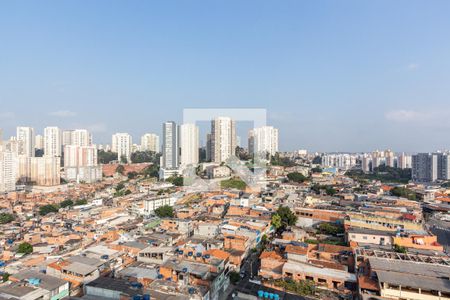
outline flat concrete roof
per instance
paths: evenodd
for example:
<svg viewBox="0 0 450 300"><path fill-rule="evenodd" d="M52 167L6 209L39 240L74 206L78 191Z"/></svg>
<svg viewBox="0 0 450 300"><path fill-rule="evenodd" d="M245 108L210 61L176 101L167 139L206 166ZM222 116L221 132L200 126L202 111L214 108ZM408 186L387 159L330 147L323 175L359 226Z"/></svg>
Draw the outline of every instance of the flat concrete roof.
<svg viewBox="0 0 450 300"><path fill-rule="evenodd" d="M356 282L356 278L355 274L349 273L345 271L327 268L320 267L308 264L287 262L283 267L283 271L300 272L300 273L315 274L321 276L327 277L331 277L345 281Z"/></svg>

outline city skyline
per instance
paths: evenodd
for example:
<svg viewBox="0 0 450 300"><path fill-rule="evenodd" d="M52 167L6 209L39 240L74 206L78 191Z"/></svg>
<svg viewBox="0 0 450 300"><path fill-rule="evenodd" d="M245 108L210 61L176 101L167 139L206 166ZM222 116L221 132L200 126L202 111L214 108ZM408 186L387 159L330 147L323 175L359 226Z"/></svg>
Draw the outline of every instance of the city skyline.
<svg viewBox="0 0 450 300"><path fill-rule="evenodd" d="M148 132L160 133L160 124L166 120L180 122L183 109L188 107L207 108L264 108L268 110L268 123L280 129L280 150L286 151L303 148L313 151L368 151L372 149L395 148L399 151L418 152L450 148L450 143L441 137L450 129L449 83L450 23L446 13L450 4L443 1L430 4L412 1L366 3L350 2L324 8L317 4L290 2L284 5L238 1L225 4L201 2L187 4L177 3L178 9L167 3L143 3L132 5L93 3L91 9L65 2L45 6L35 3L22 4L13 2L3 3L0 12L0 33L3 39L0 55L4 58L0 72L0 123L6 137L13 135L16 126L75 128L86 128L94 134L98 142L106 143L114 132L127 132L136 137ZM100 17L96 11L105 11Z"/></svg>

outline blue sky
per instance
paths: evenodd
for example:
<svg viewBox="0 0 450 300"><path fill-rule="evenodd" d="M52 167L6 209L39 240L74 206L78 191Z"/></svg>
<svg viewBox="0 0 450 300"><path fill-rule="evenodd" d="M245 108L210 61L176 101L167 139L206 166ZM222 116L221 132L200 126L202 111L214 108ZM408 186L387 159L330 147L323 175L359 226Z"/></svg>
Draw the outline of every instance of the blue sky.
<svg viewBox="0 0 450 300"><path fill-rule="evenodd" d="M42 132L43 127L55 125L65 128L83 127L93 130L95 142L108 143L111 134L118 131L132 133L135 140L145 132L161 132L161 123L166 120L181 121L183 108L267 108L269 116L268 123L280 128L280 144L282 151L303 148L316 151L363 151L388 148L398 151L429 151L450 147L450 1L283 1L106 1L1 1L0 6L0 126L8 136L13 134L16 125L29 125Z"/></svg>

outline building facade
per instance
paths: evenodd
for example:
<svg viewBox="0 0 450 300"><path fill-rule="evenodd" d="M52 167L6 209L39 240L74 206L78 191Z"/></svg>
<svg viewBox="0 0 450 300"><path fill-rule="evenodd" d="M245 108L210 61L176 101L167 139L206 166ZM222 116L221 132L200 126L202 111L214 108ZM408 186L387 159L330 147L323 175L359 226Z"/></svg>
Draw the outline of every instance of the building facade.
<svg viewBox="0 0 450 300"><path fill-rule="evenodd" d="M236 142L236 130L235 121L228 117L219 117L211 121L211 161L220 163L226 161L230 157L235 154Z"/></svg>
<svg viewBox="0 0 450 300"><path fill-rule="evenodd" d="M44 130L44 155L50 157L61 157L62 149L62 130L57 127L46 127Z"/></svg>
<svg viewBox="0 0 450 300"><path fill-rule="evenodd" d="M117 133L112 136L112 151L117 153L117 158L120 163L124 158L129 163L131 162L132 144L132 136L127 133Z"/></svg>
<svg viewBox="0 0 450 300"><path fill-rule="evenodd" d="M255 128L249 131L248 143L249 153L254 154L266 154L275 155L276 152L278 152L278 129L271 126L262 126L264 127Z"/></svg>
<svg viewBox="0 0 450 300"><path fill-rule="evenodd" d="M199 128L194 124L182 124L179 128L179 135L180 157L180 164L183 168L189 165L197 165L199 161Z"/></svg>
<svg viewBox="0 0 450 300"><path fill-rule="evenodd" d="M19 155L23 155L29 157L34 157L35 155L35 133L34 128L30 127L17 127L16 140L17 138L18 146L18 153Z"/></svg>
<svg viewBox="0 0 450 300"><path fill-rule="evenodd" d="M178 142L179 144L178 135L178 128L175 122L171 121L163 123L163 135L162 162L161 167L164 169L177 169L179 165L179 157Z"/></svg>
<svg viewBox="0 0 450 300"><path fill-rule="evenodd" d="M141 138L141 142L140 149L142 151L147 151L160 152L160 145L159 136L153 133L146 133L148 134L144 134Z"/></svg>

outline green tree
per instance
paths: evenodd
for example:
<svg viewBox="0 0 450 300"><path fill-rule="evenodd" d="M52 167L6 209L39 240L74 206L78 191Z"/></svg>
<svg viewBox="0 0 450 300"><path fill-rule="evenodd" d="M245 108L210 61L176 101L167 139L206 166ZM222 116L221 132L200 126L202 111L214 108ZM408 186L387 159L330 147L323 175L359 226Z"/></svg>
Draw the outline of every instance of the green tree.
<svg viewBox="0 0 450 300"><path fill-rule="evenodd" d="M183 186L184 181L183 177L179 176L173 176L169 177L166 181L167 181L175 185L176 186Z"/></svg>
<svg viewBox="0 0 450 300"><path fill-rule="evenodd" d="M138 173L134 171L130 172L129 172L127 176L128 178L129 179L135 179L138 175Z"/></svg>
<svg viewBox="0 0 450 300"><path fill-rule="evenodd" d="M312 168L311 171L313 173L321 173L323 170L319 167L314 167L316 168Z"/></svg>
<svg viewBox="0 0 450 300"><path fill-rule="evenodd" d="M295 281L291 279L277 279L274 283L276 286L281 287L288 291L304 296L314 295L315 291L315 289L314 282L308 280L296 281Z"/></svg>
<svg viewBox="0 0 450 300"><path fill-rule="evenodd" d="M330 196L334 196L337 192L332 186L326 186L325 189L326 194Z"/></svg>
<svg viewBox="0 0 450 300"><path fill-rule="evenodd" d="M407 253L407 249L403 246L402 246L395 244L394 243L393 250L398 253L402 253L406 254Z"/></svg>
<svg viewBox="0 0 450 300"><path fill-rule="evenodd" d="M271 165L275 166L292 167L296 165L294 161L293 161L288 157L281 157L279 153L276 153L275 155L271 157L270 161Z"/></svg>
<svg viewBox="0 0 450 300"><path fill-rule="evenodd" d="M406 198L410 200L417 200L417 197L415 192L407 188L403 187L395 187L390 191L391 195L398 197L402 197Z"/></svg>
<svg viewBox="0 0 450 300"><path fill-rule="evenodd" d="M271 222L274 227L278 230L282 225L282 220L279 214L275 213L277 214L272 215L272 220Z"/></svg>
<svg viewBox="0 0 450 300"><path fill-rule="evenodd" d="M120 163L123 164L127 164L128 163L128 159L125 155L121 155L120 159Z"/></svg>
<svg viewBox="0 0 450 300"><path fill-rule="evenodd" d="M70 207L74 205L73 201L69 199L68 199L66 200L65 200L60 203L60 207L63 208Z"/></svg>
<svg viewBox="0 0 450 300"><path fill-rule="evenodd" d="M116 171L116 173L118 173L122 175L124 175L125 169L125 167L124 166L120 164L121 165L117 166Z"/></svg>
<svg viewBox="0 0 450 300"><path fill-rule="evenodd" d="M2 276L2 282L7 282L9 280L10 274L8 273L3 273Z"/></svg>
<svg viewBox="0 0 450 300"><path fill-rule="evenodd" d="M323 222L324 223L319 224L318 228L319 232L323 234L334 235L340 234L345 232L343 231L345 231L343 226L335 224Z"/></svg>
<svg viewBox="0 0 450 300"><path fill-rule="evenodd" d="M315 156L312 162L314 164L322 164L322 157L320 156Z"/></svg>
<svg viewBox="0 0 450 300"><path fill-rule="evenodd" d="M50 213L53 213L58 212L58 207L55 205L49 204L47 205L41 206L39 209L39 214L42 216L44 216Z"/></svg>
<svg viewBox="0 0 450 300"><path fill-rule="evenodd" d="M0 224L6 224L12 222L15 218L13 214L7 213L0 213Z"/></svg>
<svg viewBox="0 0 450 300"><path fill-rule="evenodd" d="M16 252L24 254L29 254L33 252L33 246L30 244L26 242L23 243L21 243L18 247L18 251Z"/></svg>
<svg viewBox="0 0 450 300"><path fill-rule="evenodd" d="M298 218L297 217L291 210L289 207L285 206L280 206L278 209L276 214L278 214L279 215L281 219L282 227L292 226L296 224Z"/></svg>
<svg viewBox="0 0 450 300"><path fill-rule="evenodd" d="M80 199L76 201L75 204L75 205L79 206L80 205L85 205L87 204L87 200L85 199Z"/></svg>
<svg viewBox="0 0 450 300"><path fill-rule="evenodd" d="M103 164L108 164L113 161L117 160L117 158L118 154L115 152L100 150L98 152L98 163Z"/></svg>
<svg viewBox="0 0 450 300"><path fill-rule="evenodd" d="M162 154L151 151L136 151L138 152L133 152L131 155L131 162L134 163L159 163L159 159L161 155Z"/></svg>
<svg viewBox="0 0 450 300"><path fill-rule="evenodd" d="M229 274L229 277L232 284L235 284L240 281L240 275L239 273L235 271L231 271Z"/></svg>
<svg viewBox="0 0 450 300"><path fill-rule="evenodd" d="M163 218L169 217L170 218L174 217L173 207L168 205L165 205L160 207L156 209L155 208L155 213L158 217Z"/></svg>
<svg viewBox="0 0 450 300"><path fill-rule="evenodd" d="M234 189L245 190L246 186L246 183L240 179L231 178L231 179L221 181L220 184L222 189Z"/></svg>
<svg viewBox="0 0 450 300"><path fill-rule="evenodd" d="M293 172L286 175L290 182L291 181L299 183L301 183L307 180L307 177L306 177L302 174L298 172Z"/></svg>
<svg viewBox="0 0 450 300"><path fill-rule="evenodd" d="M115 189L117 191L119 191L125 188L125 186L123 182L119 182L121 183L118 183Z"/></svg>
<svg viewBox="0 0 450 300"><path fill-rule="evenodd" d="M152 164L152 165L145 168L142 172L145 177L154 177L158 178L159 176L159 166L156 164Z"/></svg>

